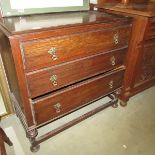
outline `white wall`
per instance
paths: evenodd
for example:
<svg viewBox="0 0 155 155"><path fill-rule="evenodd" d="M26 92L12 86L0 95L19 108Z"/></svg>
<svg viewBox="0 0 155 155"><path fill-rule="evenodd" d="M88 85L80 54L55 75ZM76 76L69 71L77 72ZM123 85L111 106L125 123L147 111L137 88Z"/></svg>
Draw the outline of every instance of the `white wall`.
<svg viewBox="0 0 155 155"><path fill-rule="evenodd" d="M3 101L3 99L0 91L0 115L2 115L6 113L6 109Z"/></svg>
<svg viewBox="0 0 155 155"><path fill-rule="evenodd" d="M90 0L90 3L92 3L96 4L97 2L97 0Z"/></svg>

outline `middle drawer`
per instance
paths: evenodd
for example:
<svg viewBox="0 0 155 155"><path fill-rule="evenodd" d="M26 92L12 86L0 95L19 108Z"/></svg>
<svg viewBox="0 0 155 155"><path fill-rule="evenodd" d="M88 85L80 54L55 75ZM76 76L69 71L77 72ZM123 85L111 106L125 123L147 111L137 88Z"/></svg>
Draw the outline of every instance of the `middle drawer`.
<svg viewBox="0 0 155 155"><path fill-rule="evenodd" d="M87 57L59 65L54 66L50 68L46 68L42 70L26 74L30 97L33 98L47 93L60 88L77 82L96 75L110 70L116 67L123 65L127 49L125 48L126 49L115 50L117 51L112 51L108 53L104 53L88 57Z"/></svg>

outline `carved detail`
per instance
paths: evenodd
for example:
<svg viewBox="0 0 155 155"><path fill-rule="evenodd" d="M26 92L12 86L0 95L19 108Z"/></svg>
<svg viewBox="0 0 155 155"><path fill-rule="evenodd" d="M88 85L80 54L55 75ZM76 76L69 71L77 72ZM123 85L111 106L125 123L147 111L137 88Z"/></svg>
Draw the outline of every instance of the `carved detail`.
<svg viewBox="0 0 155 155"><path fill-rule="evenodd" d="M138 79L137 82L140 83L144 81L149 80L155 78L155 68L154 70L155 66L155 55L153 54L148 54L148 52L145 52L142 59L141 71Z"/></svg>

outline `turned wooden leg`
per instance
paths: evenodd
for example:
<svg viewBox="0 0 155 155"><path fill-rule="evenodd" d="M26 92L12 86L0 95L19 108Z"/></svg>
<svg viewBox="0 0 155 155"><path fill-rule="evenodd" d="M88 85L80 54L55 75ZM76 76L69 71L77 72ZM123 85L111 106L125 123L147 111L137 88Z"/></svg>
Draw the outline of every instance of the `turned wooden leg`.
<svg viewBox="0 0 155 155"><path fill-rule="evenodd" d="M31 143L31 145L30 149L32 152L36 152L40 149L40 145L38 145L38 143L36 141L36 137L38 134L37 129L32 129L34 130L31 130L27 132L27 136L29 139Z"/></svg>
<svg viewBox="0 0 155 155"><path fill-rule="evenodd" d="M125 102L121 100L119 102L122 107L123 107L127 106L127 102Z"/></svg>
<svg viewBox="0 0 155 155"><path fill-rule="evenodd" d="M118 106L118 101L116 104L115 102L112 106L113 108L117 108Z"/></svg>
<svg viewBox="0 0 155 155"><path fill-rule="evenodd" d="M127 106L127 102L129 99L130 92L129 94L129 92L125 92L120 89L117 89L115 93L116 93L116 94L119 99L119 104L123 107Z"/></svg>
<svg viewBox="0 0 155 155"><path fill-rule="evenodd" d="M113 104L111 105L113 108L117 108L118 106L118 100L116 96L112 94L111 94L107 96L109 96L109 98L110 98L113 100Z"/></svg>
<svg viewBox="0 0 155 155"><path fill-rule="evenodd" d="M14 110L17 117L20 118L19 114L18 113L18 109L17 111L16 107L14 107Z"/></svg>

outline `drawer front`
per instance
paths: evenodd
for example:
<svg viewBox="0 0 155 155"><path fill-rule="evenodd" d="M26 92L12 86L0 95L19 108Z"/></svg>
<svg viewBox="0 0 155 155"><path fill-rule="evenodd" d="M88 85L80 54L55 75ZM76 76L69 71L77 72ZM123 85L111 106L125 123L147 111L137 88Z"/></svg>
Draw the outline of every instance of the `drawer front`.
<svg viewBox="0 0 155 155"><path fill-rule="evenodd" d="M91 31L80 33L72 34L64 36L53 37L49 38L25 42L21 43L21 47L23 52L23 61L25 64L25 68L27 72L47 67L65 62L92 55L99 53L101 53L108 50L115 49L126 46L128 43L131 28L129 27L131 26L124 26L126 27L121 27L113 29L107 30L103 29Z"/></svg>
<svg viewBox="0 0 155 155"><path fill-rule="evenodd" d="M117 51L112 51L108 53L99 54L97 55L88 57L67 63L63 63L62 65L58 65L35 73L29 74L27 74L27 78L28 86L31 98L33 98L43 94L47 93L65 86L79 81L90 77L110 70L116 67L123 65L127 49L121 49Z"/></svg>
<svg viewBox="0 0 155 155"><path fill-rule="evenodd" d="M35 117L38 125L39 124L46 122L59 116L65 115L66 114L92 101L103 96L112 91L120 87L122 82L124 71L120 70L106 75L95 76L97 77L88 80L79 84L67 88L62 91L59 91L50 96L46 97L34 102L33 104L35 113Z"/></svg>
<svg viewBox="0 0 155 155"><path fill-rule="evenodd" d="M143 52L144 52L142 58L140 67L139 72L137 75L136 80L136 85L138 85L142 83L146 82L153 79L154 77L155 79L155 39L150 42L144 45Z"/></svg>

